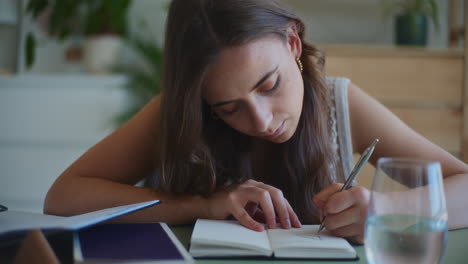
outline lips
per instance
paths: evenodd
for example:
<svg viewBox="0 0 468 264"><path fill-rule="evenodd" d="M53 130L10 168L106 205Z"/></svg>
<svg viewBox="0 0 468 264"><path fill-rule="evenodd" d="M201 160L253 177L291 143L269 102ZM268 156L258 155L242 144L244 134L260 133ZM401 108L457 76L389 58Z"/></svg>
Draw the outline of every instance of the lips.
<svg viewBox="0 0 468 264"><path fill-rule="evenodd" d="M268 139L273 139L279 136L283 131L284 123L286 121L283 121L279 127L271 134L265 137Z"/></svg>

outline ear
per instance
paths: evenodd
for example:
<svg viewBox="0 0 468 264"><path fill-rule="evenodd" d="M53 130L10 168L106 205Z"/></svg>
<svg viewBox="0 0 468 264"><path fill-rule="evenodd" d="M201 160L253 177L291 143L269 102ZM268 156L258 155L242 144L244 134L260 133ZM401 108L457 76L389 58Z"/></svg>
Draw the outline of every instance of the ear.
<svg viewBox="0 0 468 264"><path fill-rule="evenodd" d="M289 50L294 57L295 58L300 58L300 57L302 53L302 43L301 38L300 38L298 33L297 26L295 23L291 23L287 30L287 45Z"/></svg>

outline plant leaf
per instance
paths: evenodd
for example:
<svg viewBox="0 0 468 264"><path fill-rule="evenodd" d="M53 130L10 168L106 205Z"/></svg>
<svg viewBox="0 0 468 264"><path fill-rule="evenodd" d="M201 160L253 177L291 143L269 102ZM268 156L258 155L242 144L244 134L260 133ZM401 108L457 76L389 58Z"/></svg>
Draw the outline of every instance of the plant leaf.
<svg viewBox="0 0 468 264"><path fill-rule="evenodd" d="M25 48L25 52L26 68L29 69L33 64L35 60L35 53L36 45L36 41L33 34L30 31L27 35L26 39Z"/></svg>
<svg viewBox="0 0 468 264"><path fill-rule="evenodd" d="M161 69L163 52L161 47L159 47L155 41L152 41L144 40L140 38L136 38L129 40L129 43L132 48L148 63L153 67L155 71L159 71Z"/></svg>
<svg viewBox="0 0 468 264"><path fill-rule="evenodd" d="M120 125L128 120L156 95L161 91L161 78L162 56L162 48L159 47L156 41L135 37L137 38L130 38L126 40L130 48L132 48L145 64L144 66L135 66L130 65L125 67L121 67L120 71L128 76L128 80L125 86L125 88L131 97L131 103L125 112L121 113L116 120L117 124Z"/></svg>
<svg viewBox="0 0 468 264"><path fill-rule="evenodd" d="M46 0L30 0L27 5L26 9L26 13L31 13L31 16L35 19L48 7L50 3Z"/></svg>
<svg viewBox="0 0 468 264"><path fill-rule="evenodd" d="M434 0L429 0L429 4L431 11L431 17L435 26L436 30L439 31L440 27L439 19L438 6L436 1Z"/></svg>

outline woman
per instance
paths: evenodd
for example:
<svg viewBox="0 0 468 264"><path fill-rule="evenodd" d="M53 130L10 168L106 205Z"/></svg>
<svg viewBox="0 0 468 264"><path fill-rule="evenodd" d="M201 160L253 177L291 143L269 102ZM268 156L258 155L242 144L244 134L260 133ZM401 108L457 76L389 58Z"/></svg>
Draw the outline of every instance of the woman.
<svg viewBox="0 0 468 264"><path fill-rule="evenodd" d="M130 221L164 221L172 224L187 223L199 218L223 219L232 216L249 228L260 231L264 228L262 222L273 228L277 220L283 228L298 227L303 223L319 223L320 218L326 215L325 227L333 233L359 243L363 243L363 229L370 190L357 186L338 193L352 165L351 151L362 153L376 137L381 140L371 159L373 165L381 156L404 156L438 160L442 163L451 228L468 226L468 215L459 208L466 207L459 198L468 184L468 166L414 132L380 104L345 79L326 78L323 70L324 58L320 50L304 40L304 24L298 17L272 0L172 0L168 18L164 58L163 93L151 101L130 121L93 147L68 168L55 182L46 196L45 213L71 215L108 207L156 199L162 200L162 204L125 217ZM145 177L156 178L156 186L149 188L132 186Z"/></svg>

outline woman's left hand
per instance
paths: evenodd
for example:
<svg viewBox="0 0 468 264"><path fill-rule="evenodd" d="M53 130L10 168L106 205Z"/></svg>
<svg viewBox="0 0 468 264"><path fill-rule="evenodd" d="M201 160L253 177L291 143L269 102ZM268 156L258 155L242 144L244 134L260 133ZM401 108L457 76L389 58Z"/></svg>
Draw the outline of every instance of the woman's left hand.
<svg viewBox="0 0 468 264"><path fill-rule="evenodd" d="M366 219L367 211L370 195L370 191L364 187L358 186L354 186L341 192L340 191L343 185L343 184L336 183L329 186L314 196L313 201L317 207L320 213L320 219L326 216L325 222L324 222L326 229L336 236L348 238L352 243L364 244L364 227Z"/></svg>

